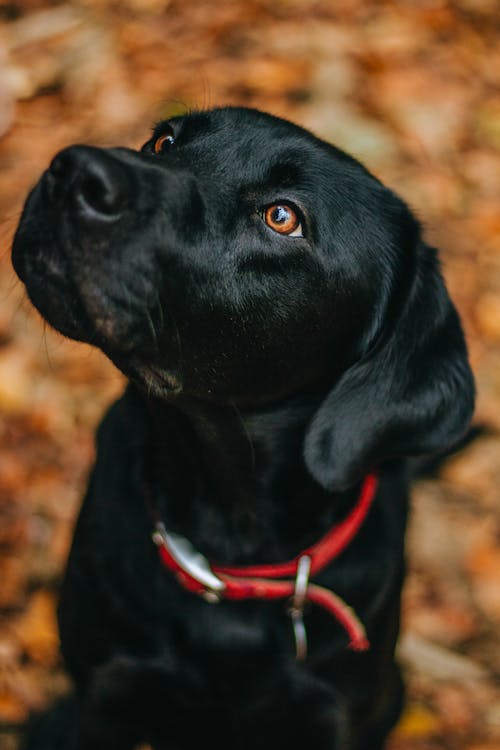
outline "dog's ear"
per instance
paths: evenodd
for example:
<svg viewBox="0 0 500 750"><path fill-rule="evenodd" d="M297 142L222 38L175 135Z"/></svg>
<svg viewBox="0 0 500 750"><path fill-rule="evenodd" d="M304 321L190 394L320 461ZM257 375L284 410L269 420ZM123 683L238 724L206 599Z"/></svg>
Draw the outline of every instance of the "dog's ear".
<svg viewBox="0 0 500 750"><path fill-rule="evenodd" d="M386 316L392 320L373 348L343 373L314 416L306 434L305 443L305 461L310 472L321 485L332 490L342 490L352 485L368 471L385 459L434 452L444 449L459 439L466 429L472 414L474 402L474 386L459 318L449 298L441 276L435 251L418 241L414 280L397 314L394 310Z"/></svg>

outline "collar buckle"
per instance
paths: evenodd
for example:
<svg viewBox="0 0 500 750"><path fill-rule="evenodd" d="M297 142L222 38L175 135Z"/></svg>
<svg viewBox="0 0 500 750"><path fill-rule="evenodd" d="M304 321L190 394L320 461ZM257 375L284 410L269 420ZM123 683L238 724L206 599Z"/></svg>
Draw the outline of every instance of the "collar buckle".
<svg viewBox="0 0 500 750"><path fill-rule="evenodd" d="M294 593L289 613L291 619L295 642L297 660L302 661L306 659L307 655L307 634L303 617L304 608L307 598L307 592L311 567L311 557L307 555L303 555L298 559Z"/></svg>
<svg viewBox="0 0 500 750"><path fill-rule="evenodd" d="M215 574L206 558L199 552L192 545L185 537L167 530L162 522L157 522L152 536L154 543L159 547L163 547L178 567L205 588L201 594L206 601L213 603L219 601L226 586L223 580Z"/></svg>

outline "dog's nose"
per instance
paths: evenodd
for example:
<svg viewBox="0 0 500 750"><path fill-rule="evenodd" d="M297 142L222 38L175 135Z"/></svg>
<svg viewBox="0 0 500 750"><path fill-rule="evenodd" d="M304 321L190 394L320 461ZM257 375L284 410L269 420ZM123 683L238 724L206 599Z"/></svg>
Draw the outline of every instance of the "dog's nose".
<svg viewBox="0 0 500 750"><path fill-rule="evenodd" d="M68 198L83 220L91 222L108 221L120 217L127 203L129 188L126 170L117 158L104 149L82 146L73 146L60 152L53 160L46 175L46 186L49 197L53 200L59 199L63 201Z"/></svg>

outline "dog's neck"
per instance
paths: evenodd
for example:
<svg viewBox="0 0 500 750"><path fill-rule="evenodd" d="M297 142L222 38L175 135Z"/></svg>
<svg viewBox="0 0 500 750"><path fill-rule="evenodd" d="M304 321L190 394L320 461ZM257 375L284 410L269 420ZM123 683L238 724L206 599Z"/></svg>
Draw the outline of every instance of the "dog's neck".
<svg viewBox="0 0 500 750"><path fill-rule="evenodd" d="M303 459L304 433L324 394L301 394L272 407L240 410L233 404L222 405L185 397L169 402L148 402L153 434L152 442L154 459L153 472L157 495L167 524L188 537L208 555L221 555L226 559L252 560L257 549L265 554L292 554L297 547L314 542L346 507L332 501L332 495L317 484L306 469ZM175 476L183 475L183 481L172 486L172 466ZM218 548L219 540L224 540L224 549Z"/></svg>

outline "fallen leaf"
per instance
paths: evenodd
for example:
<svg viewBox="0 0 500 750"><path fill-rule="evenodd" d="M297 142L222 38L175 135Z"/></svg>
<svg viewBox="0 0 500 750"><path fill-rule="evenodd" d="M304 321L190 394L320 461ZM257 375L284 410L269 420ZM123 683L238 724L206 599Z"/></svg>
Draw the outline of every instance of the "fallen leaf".
<svg viewBox="0 0 500 750"><path fill-rule="evenodd" d="M0 688L0 723L11 724L15 724L20 723L26 719L27 715L27 709L22 699L10 692L2 691Z"/></svg>
<svg viewBox="0 0 500 750"><path fill-rule="evenodd" d="M476 322L480 331L489 341L500 342L500 290L499 293L488 292L481 295L476 305L475 312L475 316Z"/></svg>
<svg viewBox="0 0 500 750"><path fill-rule="evenodd" d="M471 681L484 679L488 674L487 668L462 654L444 648L407 631L400 640L398 647L398 652L401 660L411 666L414 670L423 672L435 679L445 681L455 680L460 681Z"/></svg>
<svg viewBox="0 0 500 750"><path fill-rule="evenodd" d="M424 738L435 734L439 731L441 724L439 717L432 711L424 706L413 703L410 703L404 711L401 718L396 726L394 732L400 737L405 738Z"/></svg>
<svg viewBox="0 0 500 750"><path fill-rule="evenodd" d="M59 643L55 610L55 598L52 593L44 590L39 590L32 595L25 610L12 625L13 630L17 636L20 644L27 654L34 662L48 666L57 663Z"/></svg>

